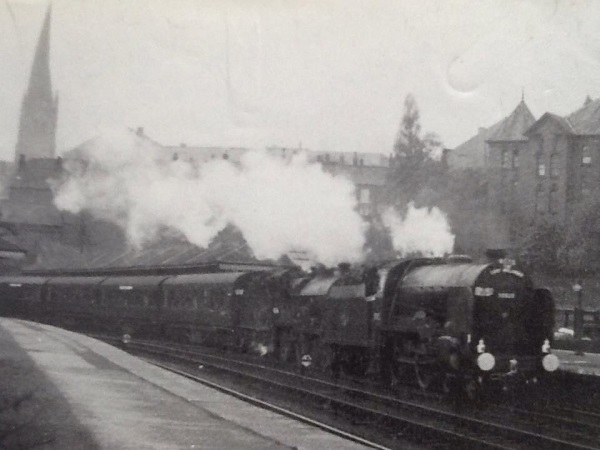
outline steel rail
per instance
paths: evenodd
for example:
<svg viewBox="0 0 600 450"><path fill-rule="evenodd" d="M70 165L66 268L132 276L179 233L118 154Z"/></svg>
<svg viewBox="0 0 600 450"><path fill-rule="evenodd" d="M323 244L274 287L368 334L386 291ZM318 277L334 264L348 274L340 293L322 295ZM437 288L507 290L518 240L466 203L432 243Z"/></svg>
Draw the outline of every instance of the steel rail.
<svg viewBox="0 0 600 450"><path fill-rule="evenodd" d="M256 369L275 371L289 377L301 378L303 382L317 383L332 388L348 390L348 387L268 367L206 354L202 355L189 350L175 349L155 344L143 343L136 343L142 350L162 353L167 352L168 356L180 358L189 362L190 357L203 359L194 361L246 377L250 377L260 382L265 383L277 384L282 389L295 391L337 404L342 408L352 408L365 414L385 420L393 420L404 426L419 428L424 432L438 434L440 438L468 443L475 448L514 448L515 442L525 442L529 445L547 448L595 449L599 448L565 441L561 439L517 428L484 421L418 404L371 393L352 388L349 389L356 394L367 395L380 401L393 402L394 406L400 406L405 410L410 409L411 413L427 417L428 421L436 420L447 421L451 418L453 429L441 429L442 425L438 424L434 426L421 420L398 416L397 410L394 414L329 395L303 389L296 385L285 384L278 381L270 380L238 370L211 362L207 362L207 359L217 360L231 364L250 366ZM510 446L497 442L492 442L492 436L513 441ZM173 355L174 351L181 355Z"/></svg>

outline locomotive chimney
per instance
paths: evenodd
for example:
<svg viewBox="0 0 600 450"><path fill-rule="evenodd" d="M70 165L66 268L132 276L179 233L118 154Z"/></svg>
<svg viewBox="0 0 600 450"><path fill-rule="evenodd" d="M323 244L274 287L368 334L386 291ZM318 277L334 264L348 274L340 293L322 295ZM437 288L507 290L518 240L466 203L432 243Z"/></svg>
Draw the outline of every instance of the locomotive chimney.
<svg viewBox="0 0 600 450"><path fill-rule="evenodd" d="M327 274L327 268L322 264L315 264L317 265L311 267L311 275L319 276L323 276Z"/></svg>
<svg viewBox="0 0 600 450"><path fill-rule="evenodd" d="M342 262L344 263L339 263L338 266L339 271L341 274L345 274L349 272L351 267L351 264L346 262Z"/></svg>
<svg viewBox="0 0 600 450"><path fill-rule="evenodd" d="M507 255L507 251L504 249L487 249L485 253L486 256L490 262L497 262L501 259L505 258Z"/></svg>

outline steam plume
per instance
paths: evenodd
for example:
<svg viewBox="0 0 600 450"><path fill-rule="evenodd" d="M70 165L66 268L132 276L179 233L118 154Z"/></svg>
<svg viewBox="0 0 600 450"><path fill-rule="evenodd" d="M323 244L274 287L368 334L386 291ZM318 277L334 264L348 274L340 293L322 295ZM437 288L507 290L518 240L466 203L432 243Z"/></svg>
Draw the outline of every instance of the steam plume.
<svg viewBox="0 0 600 450"><path fill-rule="evenodd" d="M393 208L385 211L382 218L385 225L390 231L394 249L405 255L419 253L428 256L440 256L453 251L455 237L452 233L446 217L442 211L436 207L430 208L416 208L412 202L408 204L408 209L404 220Z"/></svg>
<svg viewBox="0 0 600 450"><path fill-rule="evenodd" d="M77 156L65 162L69 177L56 189L55 202L58 208L75 213L87 210L97 217L113 221L123 227L132 245L139 247L155 239L165 230L182 236L199 247L206 247L214 236L229 223L240 229L257 258L276 258L292 250L303 250L315 255L319 262L331 265L343 260L354 261L361 260L366 225L355 210L356 202L353 185L349 180L325 173L320 165L310 163L302 156L286 161L261 152L246 152L238 165L221 159L203 163L199 167L184 161L165 161L161 148L127 132L96 140L79 150Z"/></svg>

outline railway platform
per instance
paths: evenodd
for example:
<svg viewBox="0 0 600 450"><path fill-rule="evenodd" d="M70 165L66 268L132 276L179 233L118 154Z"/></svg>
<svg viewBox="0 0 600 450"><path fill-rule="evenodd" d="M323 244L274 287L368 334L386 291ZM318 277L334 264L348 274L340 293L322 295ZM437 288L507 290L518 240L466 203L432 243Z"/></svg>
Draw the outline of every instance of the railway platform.
<svg viewBox="0 0 600 450"><path fill-rule="evenodd" d="M32 383L34 395L15 395L14 415L23 415L22 406L38 397L38 404L29 406L34 412L24 419L14 418L16 426L31 426L37 419L46 421L36 438L30 434L19 439L30 439L42 448L51 449L224 449L363 449L367 447L331 434L314 426L308 425L252 405L147 363L105 343L74 333L46 325L3 318L0 322L0 360L5 368L24 366L29 374L33 371L40 372ZM11 446L6 440L17 440L17 435L3 437L0 429L0 448ZM20 389L19 379L1 383L13 391ZM44 402L41 414L39 402Z"/></svg>
<svg viewBox="0 0 600 450"><path fill-rule="evenodd" d="M557 355L560 361L560 370L577 374L584 375L600 376L600 353L580 352L565 350L555 350L552 352Z"/></svg>

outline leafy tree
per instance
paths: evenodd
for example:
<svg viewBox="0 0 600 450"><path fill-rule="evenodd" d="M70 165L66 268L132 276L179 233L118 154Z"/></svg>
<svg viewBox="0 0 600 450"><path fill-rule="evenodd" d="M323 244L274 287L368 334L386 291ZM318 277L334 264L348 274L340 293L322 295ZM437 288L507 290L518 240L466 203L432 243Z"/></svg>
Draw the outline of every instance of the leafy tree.
<svg viewBox="0 0 600 450"><path fill-rule="evenodd" d="M439 207L448 214L452 230L455 234L455 252L473 255L483 255L485 250L488 246L487 239L487 230L485 224L489 221L487 206L487 181L484 173L475 169L465 169L448 173L445 189L439 193L440 197L438 201Z"/></svg>
<svg viewBox="0 0 600 450"><path fill-rule="evenodd" d="M520 232L516 233L516 247L519 252L519 259L527 266L548 272L555 272L561 269L562 261L560 250L564 243L565 230L563 225L556 220L550 218L545 220L539 221L527 227L522 228Z"/></svg>
<svg viewBox="0 0 600 450"><path fill-rule="evenodd" d="M440 174L444 171L443 164L436 157L435 152L440 150L441 145L437 136L431 132L422 136L419 110L415 98L410 94L405 98L404 107L404 112L396 138L388 183L388 200L391 204L402 208L411 201L421 202L419 196L423 190L427 189L435 191L440 178ZM429 192L422 200L424 204L428 203Z"/></svg>
<svg viewBox="0 0 600 450"><path fill-rule="evenodd" d="M371 221L367 230L366 235L365 251L367 261L378 261L391 259L395 256L391 236L378 216L374 216Z"/></svg>
<svg viewBox="0 0 600 450"><path fill-rule="evenodd" d="M575 206L571 215L565 226L564 238L562 244L559 249L559 258L562 269L567 269L577 272L595 272L600 271L600 202L598 195L592 195Z"/></svg>

